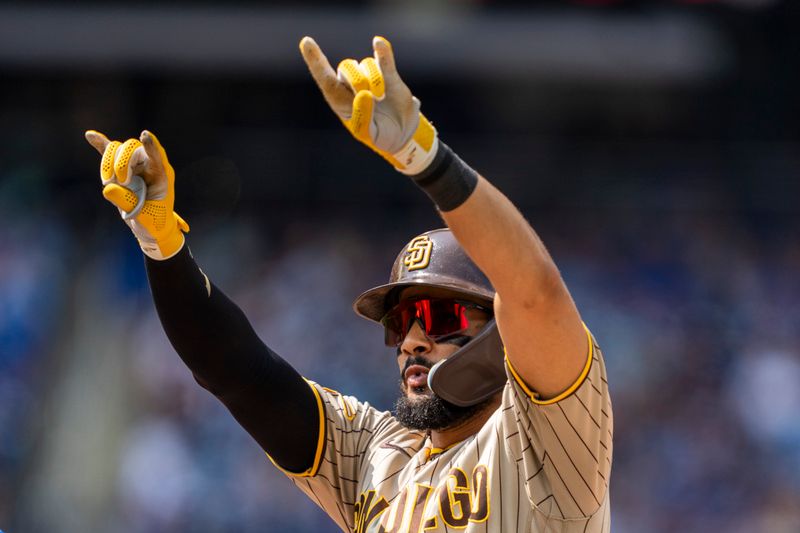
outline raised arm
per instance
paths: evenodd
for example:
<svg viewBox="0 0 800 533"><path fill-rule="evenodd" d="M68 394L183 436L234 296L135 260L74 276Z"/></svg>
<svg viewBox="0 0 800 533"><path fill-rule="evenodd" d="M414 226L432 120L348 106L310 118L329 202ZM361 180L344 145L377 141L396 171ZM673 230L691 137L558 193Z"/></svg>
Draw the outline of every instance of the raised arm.
<svg viewBox="0 0 800 533"><path fill-rule="evenodd" d="M539 237L508 198L484 178L479 177L475 190L460 206L450 211L443 211L442 216L466 251L492 282L497 292L494 305L497 322L509 359L515 369L525 382L544 399L556 397L576 382L587 364L589 341L578 312L556 266Z"/></svg>
<svg viewBox="0 0 800 533"><path fill-rule="evenodd" d="M85 138L102 154L101 175L104 197L116 206L138 240L146 257L147 272L157 312L170 342L201 385L214 394L272 458L285 469L294 472L303 472L313 464L319 432L319 410L315 393L298 373L259 339L242 311L215 286L198 267L185 244L184 233L190 228L174 211L174 172L160 143L152 133L143 131L139 139L129 139L123 143L111 141L98 131L88 131Z"/></svg>
<svg viewBox="0 0 800 533"><path fill-rule="evenodd" d="M556 398L574 385L587 367L590 345L578 312L555 265L538 236L508 198L463 162L441 141L430 122L419 112L420 104L398 75L390 43L380 36L373 40L374 55L359 62L344 59L335 72L316 43L308 36L300 42L300 49L311 73L329 104L352 134L387 160L399 171L407 175L430 196L462 246L492 282L497 292L495 307L497 322L510 361L515 371L541 399Z"/></svg>

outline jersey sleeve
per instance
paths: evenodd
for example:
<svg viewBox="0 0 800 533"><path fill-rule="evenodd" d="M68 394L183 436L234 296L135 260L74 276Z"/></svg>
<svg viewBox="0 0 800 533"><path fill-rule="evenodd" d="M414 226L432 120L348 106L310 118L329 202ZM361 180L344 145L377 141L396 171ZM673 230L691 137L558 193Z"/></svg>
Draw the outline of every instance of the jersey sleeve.
<svg viewBox="0 0 800 533"><path fill-rule="evenodd" d="M613 419L603 356L592 335L587 328L588 352L586 364L577 381L559 396L544 401L521 379L507 358L506 365L509 383L503 394L501 425L508 451L522 471L531 505L546 516L561 519L588 518L606 505L612 455Z"/></svg>
<svg viewBox="0 0 800 533"><path fill-rule="evenodd" d="M314 462L310 468L303 472L291 472L284 469L270 457L274 464L294 482L296 486L329 515L343 531L353 531L354 508L365 469L370 468L372 455L381 443L407 433L389 412L379 411L366 402L360 402L352 396L346 396L308 380L316 398L319 411L319 435Z"/></svg>

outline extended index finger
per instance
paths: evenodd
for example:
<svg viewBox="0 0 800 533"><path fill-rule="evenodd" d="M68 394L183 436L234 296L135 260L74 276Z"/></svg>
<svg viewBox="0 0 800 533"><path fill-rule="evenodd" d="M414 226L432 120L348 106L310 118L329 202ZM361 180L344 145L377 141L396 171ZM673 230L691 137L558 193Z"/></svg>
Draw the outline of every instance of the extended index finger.
<svg viewBox="0 0 800 533"><path fill-rule="evenodd" d="M153 133L147 130L143 130L140 135L140 141L144 148L152 169L156 172L165 172L165 165L168 164L166 153L160 142Z"/></svg>
<svg viewBox="0 0 800 533"><path fill-rule="evenodd" d="M326 100L337 113L343 112L348 113L352 104L353 92L337 79L336 71L332 67L317 43L310 37L306 36L300 41L299 48L312 76Z"/></svg>

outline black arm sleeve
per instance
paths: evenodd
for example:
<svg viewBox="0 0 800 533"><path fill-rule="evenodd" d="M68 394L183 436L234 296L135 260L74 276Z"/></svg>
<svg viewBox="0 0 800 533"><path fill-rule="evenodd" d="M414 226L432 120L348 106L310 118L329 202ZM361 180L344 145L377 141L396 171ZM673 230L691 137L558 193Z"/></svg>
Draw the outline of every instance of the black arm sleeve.
<svg viewBox="0 0 800 533"><path fill-rule="evenodd" d="M303 472L312 466L316 449L320 424L316 398L310 387L294 368L270 349L260 340L242 311L215 286L211 285L209 295L205 278L186 247L175 256L162 262L146 258L146 269L157 312L168 338L199 384L214 394L267 453L283 468L292 472Z"/></svg>

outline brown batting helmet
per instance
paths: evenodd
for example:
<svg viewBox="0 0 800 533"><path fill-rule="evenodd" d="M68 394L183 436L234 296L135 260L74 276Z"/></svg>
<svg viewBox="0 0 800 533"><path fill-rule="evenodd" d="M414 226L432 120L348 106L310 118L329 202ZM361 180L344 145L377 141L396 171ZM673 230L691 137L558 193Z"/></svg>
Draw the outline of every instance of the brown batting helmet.
<svg viewBox="0 0 800 533"><path fill-rule="evenodd" d="M436 229L422 234L412 239L400 252L396 258L391 271L389 283L375 287L361 294L355 301L353 307L357 314L378 323L396 302L396 296L399 289L414 286L443 288L485 304L491 308L495 292L489 280L466 254L449 229Z"/></svg>
<svg viewBox="0 0 800 533"><path fill-rule="evenodd" d="M495 293L494 289L485 275L466 254L449 229L437 229L422 234L412 239L400 252L394 262L389 283L375 287L361 294L354 303L353 307L357 314L378 323L393 306L398 303L400 290L407 287L427 287L444 289L482 304L491 309ZM502 343L495 323L492 318L479 334L449 357L435 365L428 374L428 385L437 395L454 404L464 406L476 404L496 394L506 383Z"/></svg>

